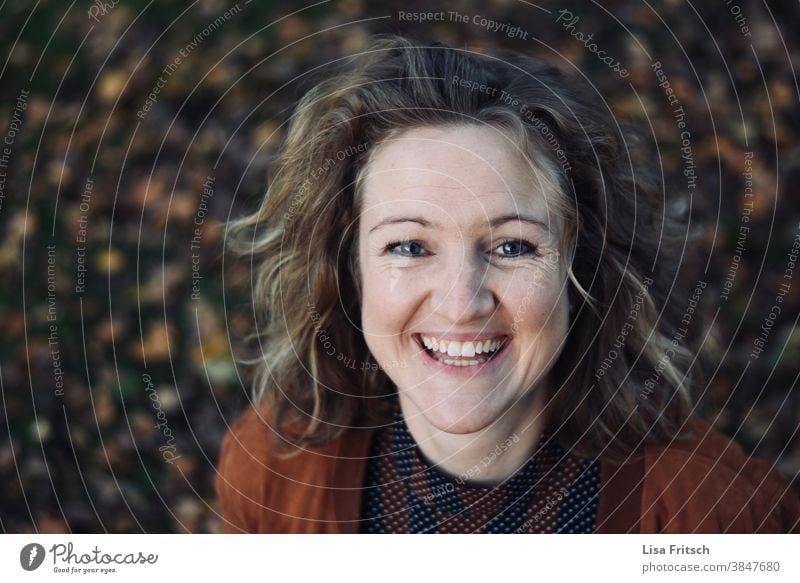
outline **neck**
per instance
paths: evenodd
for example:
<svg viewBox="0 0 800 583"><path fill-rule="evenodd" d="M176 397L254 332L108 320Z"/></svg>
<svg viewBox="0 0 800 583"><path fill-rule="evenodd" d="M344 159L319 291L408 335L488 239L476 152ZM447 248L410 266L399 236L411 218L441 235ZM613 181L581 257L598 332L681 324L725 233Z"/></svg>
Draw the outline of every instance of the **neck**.
<svg viewBox="0 0 800 583"><path fill-rule="evenodd" d="M546 392L542 387L538 387L488 426L478 431L464 434L447 433L428 423L423 413L400 392L400 405L409 430L428 462L444 473L465 483L482 486L494 486L509 478L525 464L538 446L545 422L544 407Z"/></svg>

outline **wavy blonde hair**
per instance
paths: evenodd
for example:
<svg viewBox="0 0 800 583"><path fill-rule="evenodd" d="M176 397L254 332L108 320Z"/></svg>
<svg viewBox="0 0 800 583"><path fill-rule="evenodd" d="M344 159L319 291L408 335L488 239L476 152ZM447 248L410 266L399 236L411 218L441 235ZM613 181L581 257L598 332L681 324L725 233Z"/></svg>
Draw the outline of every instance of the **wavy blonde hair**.
<svg viewBox="0 0 800 583"><path fill-rule="evenodd" d="M418 46L406 38L381 35L306 93L294 110L263 201L255 212L229 223L226 238L231 250L251 262L253 300L262 355L242 363L254 366L253 399L270 411L272 426L285 441L304 448L333 440L347 427L388 423L388 397L395 389L370 352L360 331L361 294L356 249L362 175L376 146L406 129L457 124L486 124L516 136L520 146L559 190L567 226L561 250L569 276L570 331L566 346L554 367L551 423L562 446L580 456L627 456L643 443L674 438L691 410L692 350L675 339L681 317L670 290L679 268L679 245L685 240L684 221L666 199L648 143L557 68L521 54L500 50L479 54L442 45ZM472 90L457 83L461 78L475 84ZM511 96L526 107L516 106L502 95Z"/></svg>

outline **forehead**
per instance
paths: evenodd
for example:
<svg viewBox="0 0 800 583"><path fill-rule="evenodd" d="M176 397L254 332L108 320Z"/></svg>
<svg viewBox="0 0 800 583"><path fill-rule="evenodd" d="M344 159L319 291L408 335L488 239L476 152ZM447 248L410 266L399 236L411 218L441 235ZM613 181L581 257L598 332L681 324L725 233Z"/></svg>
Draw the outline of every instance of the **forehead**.
<svg viewBox="0 0 800 583"><path fill-rule="evenodd" d="M460 227L480 226L499 214L533 214L546 224L559 224L549 183L552 178L544 176L529 163L514 142L498 129L484 126L467 125L463 126L432 128L416 128L405 131L377 147L364 171L362 217L378 221L395 212L413 210L424 215L439 215L451 224L455 221Z"/></svg>

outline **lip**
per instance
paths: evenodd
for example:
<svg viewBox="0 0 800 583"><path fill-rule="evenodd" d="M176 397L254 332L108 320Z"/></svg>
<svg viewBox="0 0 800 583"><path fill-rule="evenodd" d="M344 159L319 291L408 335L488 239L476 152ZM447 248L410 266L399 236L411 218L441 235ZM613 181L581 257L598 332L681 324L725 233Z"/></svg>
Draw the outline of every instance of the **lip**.
<svg viewBox="0 0 800 583"><path fill-rule="evenodd" d="M430 356L421 341L419 334L414 334L413 337L423 362L429 367L436 371L445 373L456 377L469 378L477 374L485 374L491 372L501 365L505 358L507 352L506 348L511 343L513 338L507 335L501 335L507 337L506 341L495 355L487 361L477 365L467 366L456 366L448 365ZM453 338L456 334L449 337Z"/></svg>

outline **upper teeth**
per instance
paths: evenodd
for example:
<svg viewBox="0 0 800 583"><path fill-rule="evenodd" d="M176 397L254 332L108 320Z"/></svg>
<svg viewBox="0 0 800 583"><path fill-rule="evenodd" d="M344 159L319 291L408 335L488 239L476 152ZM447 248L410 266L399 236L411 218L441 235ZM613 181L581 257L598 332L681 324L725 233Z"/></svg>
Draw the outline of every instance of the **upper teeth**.
<svg viewBox="0 0 800 583"><path fill-rule="evenodd" d="M420 335L424 346L428 349L445 353L449 356L455 356L472 357L478 354L494 352L504 343L505 337L474 342L472 341L463 342L441 339Z"/></svg>

